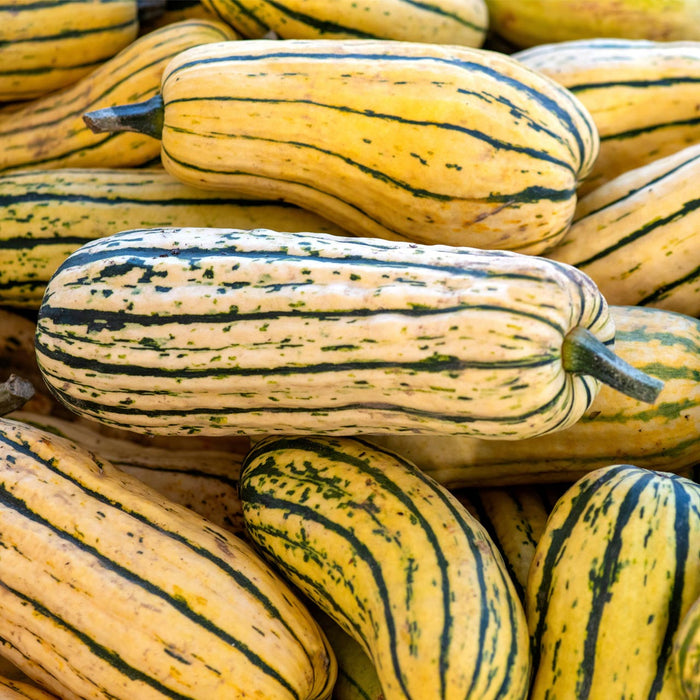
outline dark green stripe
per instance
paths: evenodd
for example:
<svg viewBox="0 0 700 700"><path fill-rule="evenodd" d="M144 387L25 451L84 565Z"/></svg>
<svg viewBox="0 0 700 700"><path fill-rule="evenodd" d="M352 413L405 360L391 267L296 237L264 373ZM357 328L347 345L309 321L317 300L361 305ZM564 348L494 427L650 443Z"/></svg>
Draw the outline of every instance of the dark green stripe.
<svg viewBox="0 0 700 700"><path fill-rule="evenodd" d="M263 492L260 488L250 487L250 481L256 476L256 469L248 467L250 460L246 459L244 466L246 473L241 477L240 488L240 495L244 508L244 517L251 508L274 510L282 509L290 516L295 515L348 541L357 557L364 562L373 579L375 591L382 605L383 615L382 619L390 641L388 647L395 677L406 698L411 697L405 683L397 653L397 632L391 610L388 588L382 574L382 566L370 549L354 535L352 531L341 527L331 518L326 517L298 502L275 497ZM288 484L290 478L281 472L274 470L269 459L264 465L266 472L285 476ZM286 569L286 564L275 558L276 563ZM413 510L415 505L408 500L407 507ZM287 543L300 545L288 539ZM441 569L436 574L444 573ZM248 528L248 520L246 516L246 525ZM263 548L265 543L259 543ZM249 532L254 535L252 528Z"/></svg>
<svg viewBox="0 0 700 700"><path fill-rule="evenodd" d="M624 479L611 489L608 497L612 499L615 488L620 488L629 477L632 481L617 506L613 503L614 521L611 533L605 535L607 539L604 558L597 574L595 567L598 562L589 562L588 579L591 592L590 609L583 640L583 651L582 658L577 668L576 700L586 700L591 694L595 672L595 665L597 657L596 648L602 619L607 605L612 598L612 591L618 577L618 570L621 565L620 559L623 548L623 535L628 523L639 503L642 493L657 476L653 473L644 473L640 470L628 475L620 471ZM583 516L579 523L587 522L591 525L591 517Z"/></svg>
<svg viewBox="0 0 700 700"><path fill-rule="evenodd" d="M677 127L700 126L700 117L696 117L687 119L649 125L620 132L612 133L600 136L601 143L614 140L621 140L629 138L633 138L665 129L673 129Z"/></svg>
<svg viewBox="0 0 700 700"><path fill-rule="evenodd" d="M597 208L588 212L582 217L573 220L573 224L580 222L620 203L632 197L639 192L651 186L663 181L667 178L671 178L688 165L693 164L700 159L700 152L670 169L665 171L654 177L639 184L626 192L616 199L609 201Z"/></svg>
<svg viewBox="0 0 700 700"><path fill-rule="evenodd" d="M244 198L224 193L218 196L212 196L211 192L202 191L202 196L155 198L139 198L137 193L131 197L119 195L103 195L82 193L78 194L67 192L44 192L38 190L21 192L13 195L4 195L0 193L0 207L13 207L18 205L34 203L60 204L64 203L83 203L91 205L140 206L165 206L169 207L182 206L223 206L262 207L273 205L277 207L289 209L299 209L296 205L277 199ZM147 189L152 180L145 180L141 182L135 181L127 186ZM103 188L100 183L93 183L95 193ZM5 220L13 220L9 217Z"/></svg>
<svg viewBox="0 0 700 700"><path fill-rule="evenodd" d="M698 512L691 512L691 500L698 500L699 492L692 498L688 488L678 478L670 477L673 492L674 518L673 526L674 534L670 546L675 548L673 577L667 592L667 621L661 646L657 656L656 673L650 689L649 700L658 697L664 688L665 672L672 653L676 632L682 620L683 606L686 593L684 585L689 562L691 567L690 582L695 584L698 558L696 550L690 553L690 544L691 534L697 533L698 519ZM697 593L697 586L692 589Z"/></svg>
<svg viewBox="0 0 700 700"><path fill-rule="evenodd" d="M378 34L361 31L355 27L344 25L331 21L323 20L315 16L293 10L283 4L274 0L266 0L265 4L275 9L282 16L274 28L281 38L296 38L294 31L290 37L285 31L286 23L285 16L294 21L304 24L321 34L341 34L359 38L381 39L386 37L386 32ZM411 13L410 7L436 14L479 32L485 32L486 28L466 20L455 13L446 11L444 7L424 2L414 2L410 0L404 0L404 4L409 6L406 12Z"/></svg>
<svg viewBox="0 0 700 700"><path fill-rule="evenodd" d="M630 467L626 465L617 465L596 476L595 482L586 476L574 486L575 490L566 496L569 510L559 528L548 527L541 541L546 545L545 554L540 566L541 580L538 587L531 592L534 597L534 609L532 613L537 618L532 635L533 670L540 666L540 659L542 648L542 640L547 627L547 620L550 598L557 588L553 586L553 575L556 570L556 564L563 555L570 541L571 533L574 527L583 521L584 514L600 491L609 481L619 479Z"/></svg>
<svg viewBox="0 0 700 700"><path fill-rule="evenodd" d="M0 76L30 76L50 74L59 71L78 69L88 69L95 68L103 63L104 59L99 60L86 63L53 65L7 71L0 70ZM23 92L28 92L28 89Z"/></svg>
<svg viewBox="0 0 700 700"><path fill-rule="evenodd" d="M673 281L660 286L655 291L648 295L637 301L637 305L642 306L653 303L663 298L675 289L699 279L700 277L700 265L685 275Z"/></svg>
<svg viewBox="0 0 700 700"><path fill-rule="evenodd" d="M270 28L265 24L261 22L250 8L251 3L249 1L245 2L241 2L238 0L226 0L226 4L222 3L220 8L218 2L212 2L207 4L207 10L212 12L223 22L233 27L240 32L240 25L235 21L236 15L240 15L256 24L264 34ZM226 13L220 10L225 7Z"/></svg>
<svg viewBox="0 0 700 700"><path fill-rule="evenodd" d="M86 29L72 30L68 29L56 34L40 35L42 36L34 35L25 39L19 38L13 38L8 41L0 41L0 50L5 46L13 46L17 44L30 44L64 40L99 34L109 33L115 31L119 31L126 28L138 26L135 15L134 18L119 24L96 27Z"/></svg>
<svg viewBox="0 0 700 700"><path fill-rule="evenodd" d="M575 263L576 268L581 269L605 257L629 244L634 242L655 231L655 230L674 223L697 210L700 209L700 198L684 202L681 208L662 217L658 217L615 241L612 245L598 251L590 257Z"/></svg>
<svg viewBox="0 0 700 700"><path fill-rule="evenodd" d="M609 88L614 89L627 87L644 89L656 87L672 87L676 85L691 84L700 84L700 78L692 75L682 75L684 76L665 77L653 79L625 80L617 80L613 78L609 81L604 81L578 84L569 86L569 90L576 93L588 90L605 89ZM609 74L614 75L614 71L608 70Z"/></svg>
<svg viewBox="0 0 700 700"><path fill-rule="evenodd" d="M563 338L567 330L552 320L532 312L511 310L497 305L460 304L441 308L402 307L394 308L385 307L374 309L364 307L336 310L305 310L296 308L285 311L240 312L235 307L227 311L200 314L190 313L176 313L172 315L137 314L126 311L109 311L89 308L77 309L51 306L51 293L40 309L41 332L52 338L63 339L64 335L59 329L74 326L85 326L85 341L90 343L89 334L105 330L116 331L136 325L144 326L144 332L150 327L174 324L181 326L201 324L227 324L251 321L277 320L285 318L302 320L311 319L330 322L342 318L367 318L386 315L397 315L412 318L459 314L471 311L478 312L506 313L554 328ZM520 360L489 361L485 362L464 362L450 355L443 358L420 360L417 366L432 372L435 367L458 362L464 367L495 367L520 366ZM44 327L46 321L53 321L60 331L51 331ZM269 291L278 291L286 285L271 285L260 288ZM209 346L203 345L200 350L211 350ZM532 360L524 359L523 367ZM192 347L189 352L195 352L197 348ZM291 284L292 288L304 286ZM553 358L548 354L548 362ZM123 367L118 373L125 372ZM147 283L147 279L139 282Z"/></svg>
<svg viewBox="0 0 700 700"><path fill-rule="evenodd" d="M181 694L166 686L155 678L130 665L116 652L100 644L82 631L54 613L38 601L0 581L0 585L19 600L21 605L30 605L34 613L46 618L76 638L78 642L87 648L92 655L109 665L123 676L133 681L140 682L152 688L165 697L175 700L197 700L193 696ZM6 507L19 510L22 514L26 515L21 506L16 508L4 498L4 487L0 486L0 501ZM108 690L100 688L100 692L108 694Z"/></svg>
<svg viewBox="0 0 700 700"><path fill-rule="evenodd" d="M544 150L515 144L495 138L487 132L453 123L411 119L394 114L383 113L368 109L361 110L342 105L323 103L310 99L298 99L239 97L228 95L182 98L169 100L166 108L174 104L193 102L227 102L272 105L295 105L302 104L343 113L407 125L427 127L464 134L487 144L496 151L509 151L554 164L572 173L575 180L575 171L570 163L554 157ZM401 184L401 188L413 190L409 185L389 176L382 172L368 167L339 153L322 148L316 144L246 135L237 133L210 132L211 135L289 145L312 149L340 159L375 177L388 183ZM508 202L519 194L512 195L488 195L483 201ZM431 196L443 199L460 199L444 195L437 195L421 190L415 190L416 196ZM167 128L180 133L203 135L195 129L178 128L166 125ZM562 138L547 129L546 133L558 142L562 142ZM567 199L576 193L575 187L565 190ZM527 189L536 190L551 191L547 188L533 187Z"/></svg>

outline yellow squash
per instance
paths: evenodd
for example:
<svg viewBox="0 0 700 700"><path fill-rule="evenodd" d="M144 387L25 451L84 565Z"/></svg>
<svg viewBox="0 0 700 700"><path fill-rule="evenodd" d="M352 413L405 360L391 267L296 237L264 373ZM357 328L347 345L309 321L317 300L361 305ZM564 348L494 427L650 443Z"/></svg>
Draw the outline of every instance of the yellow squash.
<svg viewBox="0 0 700 700"><path fill-rule="evenodd" d="M429 3L410 0L367 0L360 2L353 0L293 0L282 3L271 0L203 0L203 4L244 36L251 38L261 38L270 30L282 39L335 39L339 38L388 39L445 44L456 44L478 47L484 42L488 25L488 10L484 0L434 0Z"/></svg>
<svg viewBox="0 0 700 700"><path fill-rule="evenodd" d="M168 61L184 49L210 42L219 42L235 38L235 33L224 23L204 20L188 20L170 25L145 35L134 41L116 55L70 86L28 102L10 105L0 109L0 172L25 168L92 167L134 166L146 163L156 157L159 151L157 144L147 137L135 134L95 135L83 124L82 115L87 110L118 104L123 101L144 99L157 93L163 71Z"/></svg>
<svg viewBox="0 0 700 700"><path fill-rule="evenodd" d="M651 306L694 316L700 315L700 143L625 173L602 185L579 200L573 223L564 238L544 254L549 258L573 265L590 275L610 304Z"/></svg>
<svg viewBox="0 0 700 700"><path fill-rule="evenodd" d="M114 700L214 699L241 700L252 697L280 700L327 700L335 679L336 663L324 634L302 602L278 574L272 571L248 544L191 511L168 500L97 455L62 437L5 417L0 420L0 528L3 546L0 550L0 636L3 654L34 680L64 700L108 697Z"/></svg>
<svg viewBox="0 0 700 700"><path fill-rule="evenodd" d="M161 157L167 171L189 184L253 195L279 197L322 215L357 236L538 253L562 238L574 213L577 183L588 173L598 151L598 135L589 114L568 90L507 56L471 47L385 40L250 40L196 47L181 53L167 65L159 94L152 99L86 113L85 119L96 132L140 131L161 139Z"/></svg>
<svg viewBox="0 0 700 700"><path fill-rule="evenodd" d="M696 0L486 0L494 32L520 47L540 45L545 43L599 37L659 40L663 41L700 39L700 3Z"/></svg>
<svg viewBox="0 0 700 700"><path fill-rule="evenodd" d="M700 41L655 41L593 38L589 39L546 44L513 54L513 58L549 77L568 89L585 105L595 124L600 137L600 149L598 157L586 179L579 188L579 197L623 173L675 152L700 141L700 110L698 100L700 77ZM700 13L700 3L695 1L696 12Z"/></svg>

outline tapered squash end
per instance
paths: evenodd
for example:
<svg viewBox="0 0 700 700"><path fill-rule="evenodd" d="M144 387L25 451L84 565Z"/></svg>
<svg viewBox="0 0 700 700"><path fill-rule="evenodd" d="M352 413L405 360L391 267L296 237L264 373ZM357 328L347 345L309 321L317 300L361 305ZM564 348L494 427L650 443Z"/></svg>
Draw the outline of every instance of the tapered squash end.
<svg viewBox="0 0 700 700"><path fill-rule="evenodd" d="M163 101L161 96L158 94L143 102L104 108L96 110L83 114L83 121L93 133L116 132L123 132L127 131L141 133L157 139L161 138L163 127Z"/></svg>
<svg viewBox="0 0 700 700"><path fill-rule="evenodd" d="M575 327L565 337L562 348L562 362L566 371L576 374L586 374L594 377L608 386L634 399L651 404L655 402L664 385L662 381L645 373L629 364L613 352L585 328Z"/></svg>

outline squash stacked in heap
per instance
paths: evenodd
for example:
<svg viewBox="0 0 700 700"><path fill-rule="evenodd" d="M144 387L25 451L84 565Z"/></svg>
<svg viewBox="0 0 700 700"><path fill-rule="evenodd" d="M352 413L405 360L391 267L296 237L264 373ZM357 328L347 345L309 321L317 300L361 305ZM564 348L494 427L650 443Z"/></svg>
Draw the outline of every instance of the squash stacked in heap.
<svg viewBox="0 0 700 700"><path fill-rule="evenodd" d="M0 58L0 244L0 415L0 473L0 681L3 697L82 699L497 700L697 700L700 573L698 450L700 443L700 255L697 232L697 0L665 2L663 15L648 4L604 1L584 13L582 0L522 3L515 0L328 2L104 0L53 0L0 9Z"/></svg>

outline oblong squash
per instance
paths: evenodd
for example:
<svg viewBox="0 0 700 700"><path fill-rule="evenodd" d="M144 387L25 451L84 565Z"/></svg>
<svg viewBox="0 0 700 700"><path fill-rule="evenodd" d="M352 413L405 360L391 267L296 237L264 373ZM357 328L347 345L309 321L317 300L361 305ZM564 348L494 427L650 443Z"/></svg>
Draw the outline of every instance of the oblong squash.
<svg viewBox="0 0 700 700"><path fill-rule="evenodd" d="M463 508L456 498L398 455L377 448L358 438L265 438L253 447L244 461L240 488L244 517L251 538L287 577L361 645L372 660L385 695L391 699L489 700L495 698L514 700L527 697L530 666L530 649L523 609L497 549L479 523Z"/></svg>
<svg viewBox="0 0 700 700"><path fill-rule="evenodd" d="M651 406L603 387L590 407L578 422L564 431L518 441L486 440L464 436L420 436L404 435L370 436L370 441L400 452L441 483L451 488L505 484L572 481L595 469L621 462L628 462L643 467L678 472L695 464L700 446L700 320L652 307L627 307L611 306L610 311L616 330L616 353L637 368L664 381L664 386L655 405Z"/></svg>
<svg viewBox="0 0 700 700"><path fill-rule="evenodd" d="M136 39L114 56L72 85L25 103L12 104L0 109L0 172L28 168L83 167L129 167L144 164L159 156L158 144L145 136L137 134L95 135L84 124L81 114L87 110L118 104L125 100L146 98L157 93L163 72L168 61L184 49L209 42L220 42L236 38L235 32L222 22L202 20L187 20L166 26Z"/></svg>
<svg viewBox="0 0 700 700"><path fill-rule="evenodd" d="M3 654L35 681L65 700L106 697L124 700L243 698L253 696L294 700L329 697L335 674L335 661L323 633L301 601L245 542L188 510L173 503L96 455L65 439L17 421L0 418L0 528L4 545L0 551L0 633Z"/></svg>
<svg viewBox="0 0 700 700"><path fill-rule="evenodd" d="M610 351L614 330L605 300L582 272L553 261L510 252L411 244L310 233L177 228L124 232L90 242L68 257L50 281L37 319L36 353L43 376L54 394L77 414L119 427L150 434L397 433L469 434L514 440L562 429L576 422L592 402L609 361L611 381L622 391L643 385L655 396L661 383L625 364L617 375L618 357Z"/></svg>
<svg viewBox="0 0 700 700"><path fill-rule="evenodd" d="M603 38L645 39L663 41L686 40L700 40L700 6L696 0L671 0L644 2L636 0L504 0L487 0L492 31L520 47L538 46L546 43Z"/></svg>
<svg viewBox="0 0 700 700"><path fill-rule="evenodd" d="M684 615L700 593L700 485L684 477L629 465L613 465L594 471L580 479L557 501L538 544L530 570L526 593L526 611L532 639L535 668L531 700L609 700L613 698L676 698L672 659L673 638Z"/></svg>
<svg viewBox="0 0 700 700"><path fill-rule="evenodd" d="M96 131L138 130L161 139L161 158L166 170L191 185L226 189L251 195L277 196L318 213L357 236L538 253L551 246L565 233L574 212L577 184L588 173L598 152L598 135L589 114L567 89L505 55L475 48L391 40L250 40L184 50L167 65L159 93L154 100L86 113L85 120Z"/></svg>
<svg viewBox="0 0 700 700"><path fill-rule="evenodd" d="M700 142L700 116L697 97L700 78L700 41L654 41L595 38L546 44L512 54L513 58L556 81L574 94L589 111L600 137L599 154L588 175L578 188L580 197L623 173Z"/></svg>
<svg viewBox="0 0 700 700"><path fill-rule="evenodd" d="M340 38L385 39L443 44L455 44L478 47L484 43L488 26L488 10L484 0L438 0L428 3L419 3L408 0L372 0L363 4L350 0L336 0L332 2L296 0L280 3L273 0L203 0L203 5L234 28L242 35L249 38L261 38L270 30L281 39L336 39Z"/></svg>
<svg viewBox="0 0 700 700"><path fill-rule="evenodd" d="M572 226L561 241L545 253L547 257L573 265L590 275L610 304L652 306L693 316L700 316L700 197L697 190L700 177L700 143L622 174L602 185L579 200Z"/></svg>
<svg viewBox="0 0 700 700"><path fill-rule="evenodd" d="M31 0L14 0L9 4L2 4L0 11L0 102L11 102L33 99L76 82L123 49L136 39L141 21L154 17L162 7L152 0L106 0L43 2Z"/></svg>
<svg viewBox="0 0 700 700"><path fill-rule="evenodd" d="M231 193L201 189L183 184L162 169L137 168L58 168L29 170L0 176L0 303L16 308L38 309L48 280L65 258L83 244L96 238L123 230L161 226L230 226L238 228L264 228L295 231L315 231L349 235L345 231L320 216L279 200L237 196Z"/></svg>

